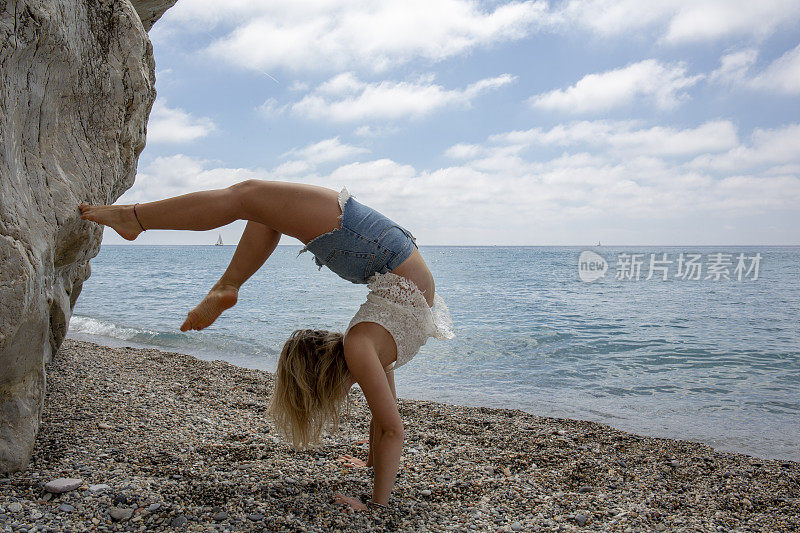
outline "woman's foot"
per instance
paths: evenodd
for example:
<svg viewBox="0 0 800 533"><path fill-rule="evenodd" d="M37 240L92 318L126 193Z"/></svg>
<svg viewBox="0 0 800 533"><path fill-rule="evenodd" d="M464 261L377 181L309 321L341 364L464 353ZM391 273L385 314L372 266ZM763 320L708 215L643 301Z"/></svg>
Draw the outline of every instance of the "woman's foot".
<svg viewBox="0 0 800 533"><path fill-rule="evenodd" d="M200 330L212 324L220 315L225 310L235 305L238 299L238 288L232 285L219 282L213 286L207 295L188 315L180 330L184 332L191 329Z"/></svg>
<svg viewBox="0 0 800 533"><path fill-rule="evenodd" d="M128 205L120 206L111 205L95 206L83 203L79 207L81 214L81 219L88 220L107 226L111 227L123 238L127 240L134 240L143 231L139 224L133 211L133 206Z"/></svg>

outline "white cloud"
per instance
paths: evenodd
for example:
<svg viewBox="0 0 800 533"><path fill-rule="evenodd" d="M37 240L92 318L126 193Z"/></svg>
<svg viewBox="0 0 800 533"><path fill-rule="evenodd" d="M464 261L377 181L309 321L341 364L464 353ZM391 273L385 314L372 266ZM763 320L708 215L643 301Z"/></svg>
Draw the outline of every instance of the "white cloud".
<svg viewBox="0 0 800 533"><path fill-rule="evenodd" d="M616 154L622 154L627 157L638 156L688 156L703 153L723 152L739 145L735 126L729 121L711 121L694 128L679 129L660 126L641 129L636 121L601 121L584 121L558 125L548 130L537 128L490 136L489 141L496 143L515 145L541 145L594 147Z"/></svg>
<svg viewBox="0 0 800 533"><path fill-rule="evenodd" d="M688 97L684 91L698 82L703 76L687 76L684 63L663 64L658 61L649 59L620 68L600 73L586 75L574 85L565 89L559 89L533 96L529 100L530 105L539 109L579 113L602 111L629 104L641 98L650 100L660 109L671 109Z"/></svg>
<svg viewBox="0 0 800 533"><path fill-rule="evenodd" d="M183 143L190 142L207 135L217 129L214 123L210 118L202 117L194 117L181 109L168 107L164 99L159 97L154 104L147 124L147 141L151 143Z"/></svg>
<svg viewBox="0 0 800 533"><path fill-rule="evenodd" d="M354 130L353 134L361 137L372 138L383 137L396 134L401 130L398 127L393 125L384 125L378 126L366 124L358 127Z"/></svg>
<svg viewBox="0 0 800 533"><path fill-rule="evenodd" d="M709 82L736 84L740 84L745 81L749 70L756 60L758 55L758 51L754 49L747 49L729 53L723 56L720 61L720 67L712 72L709 76Z"/></svg>
<svg viewBox="0 0 800 533"><path fill-rule="evenodd" d="M270 97L255 109L260 115L267 119L271 119L282 114L286 111L287 107L286 105L280 105L275 97Z"/></svg>
<svg viewBox="0 0 800 533"><path fill-rule="evenodd" d="M294 80L288 89L291 91L300 92L306 91L309 87L307 83L298 80Z"/></svg>
<svg viewBox="0 0 800 533"><path fill-rule="evenodd" d="M313 92L291 106L292 111L299 115L316 119L327 119L338 122L346 122L370 120L394 120L404 118L418 118L429 114L441 108L454 105L467 106L481 93L506 85L514 81L516 77L506 74L477 81L463 89L447 89L431 82L430 78L425 78L415 81L386 81L371 83L363 82L350 73L345 73L334 77L318 86Z"/></svg>
<svg viewBox="0 0 800 533"><path fill-rule="evenodd" d="M472 159L479 155L482 151L481 146L474 144L459 143L452 146L445 151L444 156L454 159Z"/></svg>
<svg viewBox="0 0 800 533"><path fill-rule="evenodd" d="M665 38L667 42L677 43L693 41L706 41L734 35L747 35L763 38L772 33L777 27L800 19L800 4L794 0L763 0L759 1L743 0L706 0L704 1L684 1L671 18Z"/></svg>
<svg viewBox="0 0 800 533"><path fill-rule="evenodd" d="M351 157L369 152L367 149L347 144L340 143L338 136L310 144L303 148L295 149L285 153L280 157L292 157L297 158L313 165L335 161Z"/></svg>
<svg viewBox="0 0 800 533"><path fill-rule="evenodd" d="M416 172L413 166L400 164L386 158L372 161L352 163L339 167L329 175L335 181L374 182L375 185L369 188L373 192L390 189L415 177Z"/></svg>
<svg viewBox="0 0 800 533"><path fill-rule="evenodd" d="M500 43L524 38L538 33L554 31L569 35L583 29L610 39L635 34L658 35L663 43L674 45L690 42L705 42L746 37L764 39L779 29L789 27L800 20L800 2L792 0L662 0L653 3L636 0L568 0L550 3L544 1L406 0L402 2L388 2L380 0L341 1L329 0L274 0L267 2L256 0L181 0L166 13L150 33L151 39L167 46L171 38L182 33L215 33L205 50L211 56L243 68L266 72L278 68L296 72L358 70L380 72L416 60L436 62Z"/></svg>
<svg viewBox="0 0 800 533"><path fill-rule="evenodd" d="M553 19L559 21L564 31L570 31L574 25L582 26L601 35L611 37L645 31L657 31L665 43L672 44L708 41L745 36L763 39L781 27L789 26L800 19L800 4L795 0L661 0L657 2L643 2L639 0L573 0L565 3L551 14Z"/></svg>
<svg viewBox="0 0 800 533"><path fill-rule="evenodd" d="M732 211L739 210L767 210L778 207L792 207L800 204L800 180L795 176L786 176L766 177L755 175L738 175L723 178L716 184L719 192L721 207Z"/></svg>
<svg viewBox="0 0 800 533"><path fill-rule="evenodd" d="M491 135L485 144L456 144L446 153L467 159L463 164L430 173L448 181L454 192L447 199L456 205L469 201L460 191L468 188L481 199L470 199L471 204L491 202L496 205L492 215L500 224L503 213L514 213L507 222L513 225L516 218L530 217L529 223L553 224L557 221L572 225L578 219L615 213L625 217L678 219L687 215L721 213L734 219L743 213L793 209L800 202L799 155L795 148L800 141L800 124L776 130L755 130L748 145L740 144L733 124L727 121L711 121L693 128L679 129L659 126L646 128L633 121L584 121L554 127L548 130L537 128ZM525 154L525 149L538 146L564 147L567 151L553 158Z"/></svg>
<svg viewBox="0 0 800 533"><path fill-rule="evenodd" d="M315 171L318 165L339 161L368 153L368 149L340 142L339 137L332 137L303 147L289 150L279 157L289 159L271 170L271 175L294 180L298 177L305 179L312 179L316 176Z"/></svg>
<svg viewBox="0 0 800 533"><path fill-rule="evenodd" d="M800 144L800 124L792 124L780 128L770 129L755 129L751 136L751 141L749 145L740 145L722 154L705 154L697 157L690 163L691 167L724 172L742 171L763 166L770 166L800 163L800 152L797 148Z"/></svg>
<svg viewBox="0 0 800 533"><path fill-rule="evenodd" d="M749 89L772 93L796 94L800 93L800 44L775 60L762 71L756 74L750 73L759 53L753 49L747 49L727 54L720 59L720 67L709 76L710 81L729 84Z"/></svg>
<svg viewBox="0 0 800 533"><path fill-rule="evenodd" d="M299 160L289 160L275 167L272 172L274 175L287 177L288 176L302 176L313 170L313 165L307 161Z"/></svg>
<svg viewBox="0 0 800 533"><path fill-rule="evenodd" d="M414 59L437 61L499 42L525 37L546 21L546 1L524 1L506 2L489 9L472 0L406 0L399 2L368 0L341 2L322 0L299 2L293 0L220 2L209 0L183 0L167 12L155 30L155 39L167 37L178 31L208 31L219 26L226 28L224 36L213 41L207 51L216 57L248 69L267 70L280 67L293 71L363 69L380 71Z"/></svg>
<svg viewBox="0 0 800 533"><path fill-rule="evenodd" d="M798 46L784 54L772 63L762 72L754 77L750 83L753 87L772 92L780 92L788 94L796 94L800 93L800 44Z"/></svg>

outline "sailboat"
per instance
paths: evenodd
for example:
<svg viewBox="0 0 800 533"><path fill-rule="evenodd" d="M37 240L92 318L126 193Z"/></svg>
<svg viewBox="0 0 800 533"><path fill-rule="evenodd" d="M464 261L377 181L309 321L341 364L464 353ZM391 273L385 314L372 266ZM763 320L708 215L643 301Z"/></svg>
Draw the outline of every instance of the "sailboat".
<svg viewBox="0 0 800 533"><path fill-rule="evenodd" d="M219 234L217 242L216 241L215 246L222 246L223 244L223 243L222 239L221 234Z"/></svg>

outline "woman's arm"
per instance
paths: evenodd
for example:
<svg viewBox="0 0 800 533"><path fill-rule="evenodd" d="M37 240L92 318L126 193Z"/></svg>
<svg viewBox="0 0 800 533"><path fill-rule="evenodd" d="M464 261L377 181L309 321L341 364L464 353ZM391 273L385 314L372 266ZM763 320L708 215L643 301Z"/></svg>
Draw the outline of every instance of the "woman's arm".
<svg viewBox="0 0 800 533"><path fill-rule="evenodd" d="M369 433L369 448L368 457L366 463L367 467L373 466L373 450L374 436L375 428L374 419L371 418ZM386 374L389 385L396 402L397 400L393 370L391 370Z"/></svg>
<svg viewBox="0 0 800 533"><path fill-rule="evenodd" d="M392 389L370 338L363 334L352 334L352 330L345 338L344 352L348 368L364 394L372 414L372 422L375 428L371 446L374 471L374 482L373 499L376 503L386 505L397 476L403 441L403 426Z"/></svg>

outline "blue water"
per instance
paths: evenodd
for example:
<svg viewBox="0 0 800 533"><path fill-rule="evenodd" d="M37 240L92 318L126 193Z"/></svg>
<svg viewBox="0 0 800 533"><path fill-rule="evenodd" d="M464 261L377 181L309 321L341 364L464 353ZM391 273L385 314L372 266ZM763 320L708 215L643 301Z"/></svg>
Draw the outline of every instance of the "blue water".
<svg viewBox="0 0 800 533"><path fill-rule="evenodd" d="M435 276L437 291L451 308L457 338L447 341L430 339L412 362L395 373L399 396L489 407L518 408L540 415L593 420L641 434L705 442L721 450L741 452L765 458L800 459L800 247L594 247L612 266L606 276L590 284L578 278L579 247L420 247L421 252ZM103 246L75 308L68 336L113 345L150 346L272 371L287 334L300 326L343 330L366 296L366 286L347 283L325 268L318 272L309 253L296 257L301 246L281 245L240 291L239 303L204 331L181 333L178 329L185 317L223 272L235 249L231 246ZM758 279L702 280L658 279L616 280L613 268L620 252L658 253L675 260L680 252L761 254Z"/></svg>

